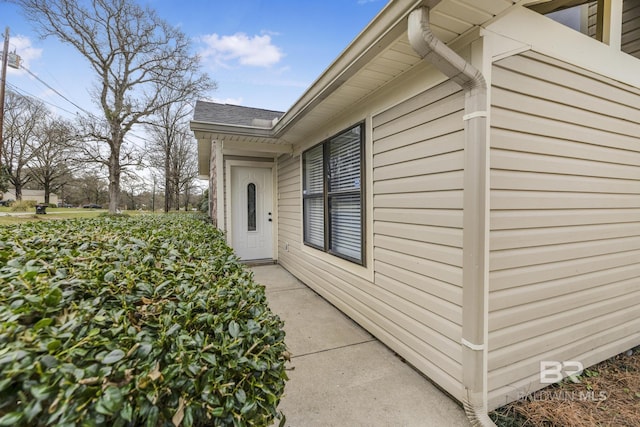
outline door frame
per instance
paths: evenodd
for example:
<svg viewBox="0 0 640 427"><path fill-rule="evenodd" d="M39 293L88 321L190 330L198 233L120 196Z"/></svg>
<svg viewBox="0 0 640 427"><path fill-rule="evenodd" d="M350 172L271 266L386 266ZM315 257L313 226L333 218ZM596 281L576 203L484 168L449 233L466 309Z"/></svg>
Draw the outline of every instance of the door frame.
<svg viewBox="0 0 640 427"><path fill-rule="evenodd" d="M231 207L231 198L232 194L231 181L231 168L236 167L251 167L256 168L269 169L272 179L272 199L271 203L272 221L272 252L274 262L278 257L278 246L277 242L278 236L278 216L276 203L277 197L277 177L275 173L275 168L276 164L271 158L269 161L241 160L225 160L225 205L226 227L226 241L231 247L233 240L233 219Z"/></svg>

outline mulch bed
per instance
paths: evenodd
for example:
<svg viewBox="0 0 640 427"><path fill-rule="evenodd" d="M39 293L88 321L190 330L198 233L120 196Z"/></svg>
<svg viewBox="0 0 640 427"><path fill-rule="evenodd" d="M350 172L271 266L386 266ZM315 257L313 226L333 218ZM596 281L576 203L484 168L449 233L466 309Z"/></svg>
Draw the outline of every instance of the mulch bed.
<svg viewBox="0 0 640 427"><path fill-rule="evenodd" d="M499 427L513 427L517 426L530 427L563 427L567 426L578 427L606 426L635 427L640 426L640 346L631 351L619 355L586 369L579 378L579 383L572 382L568 379L533 393L527 397L497 409L490 416Z"/></svg>

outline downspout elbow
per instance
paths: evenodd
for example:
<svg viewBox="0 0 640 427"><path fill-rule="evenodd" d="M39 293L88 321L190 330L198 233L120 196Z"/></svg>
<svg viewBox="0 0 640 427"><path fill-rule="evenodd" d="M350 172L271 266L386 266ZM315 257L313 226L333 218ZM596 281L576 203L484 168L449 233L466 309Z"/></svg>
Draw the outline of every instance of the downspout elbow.
<svg viewBox="0 0 640 427"><path fill-rule="evenodd" d="M485 79L481 72L450 48L432 32L429 21L429 9L424 6L415 10L409 15L408 34L409 41L412 47L423 59L432 64L440 71L466 90L485 90L487 86Z"/></svg>

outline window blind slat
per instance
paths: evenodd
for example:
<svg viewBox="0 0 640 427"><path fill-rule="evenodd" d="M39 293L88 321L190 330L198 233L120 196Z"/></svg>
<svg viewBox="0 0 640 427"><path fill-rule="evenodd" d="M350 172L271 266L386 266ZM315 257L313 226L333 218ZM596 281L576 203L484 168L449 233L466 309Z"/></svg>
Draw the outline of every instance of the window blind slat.
<svg viewBox="0 0 640 427"><path fill-rule="evenodd" d="M360 188L361 162L361 144L358 126L358 132L349 131L333 139L329 143L330 147L329 152L329 192L349 190L356 190Z"/></svg>
<svg viewBox="0 0 640 427"><path fill-rule="evenodd" d="M324 215L323 202L322 198L308 198L304 200L304 241L313 245L321 247L324 247Z"/></svg>
<svg viewBox="0 0 640 427"><path fill-rule="evenodd" d="M357 259L361 259L361 205L359 196L349 195L340 195L331 197L331 250L349 257Z"/></svg>
<svg viewBox="0 0 640 427"><path fill-rule="evenodd" d="M320 145L304 153L304 185L303 194L321 194L323 191L323 150L321 145Z"/></svg>

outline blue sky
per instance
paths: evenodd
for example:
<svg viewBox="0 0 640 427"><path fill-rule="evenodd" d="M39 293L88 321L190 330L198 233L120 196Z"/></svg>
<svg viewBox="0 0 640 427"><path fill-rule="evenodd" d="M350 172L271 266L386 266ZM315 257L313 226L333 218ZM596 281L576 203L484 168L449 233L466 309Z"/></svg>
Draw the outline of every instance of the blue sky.
<svg viewBox="0 0 640 427"><path fill-rule="evenodd" d="M285 0L136 0L141 4L153 7L164 20L181 28L193 41L194 50L202 56L205 71L218 83L218 89L210 94L211 100L247 106L286 111L384 6L388 0L325 0L321 1ZM94 80L86 61L70 47L53 38L41 40L16 6L0 0L0 30L11 27L10 52L14 50L22 57L25 67L76 104L91 111L96 111L89 94ZM46 101L52 110L63 116L69 116L79 110L24 71L9 69L7 80L9 87Z"/></svg>

